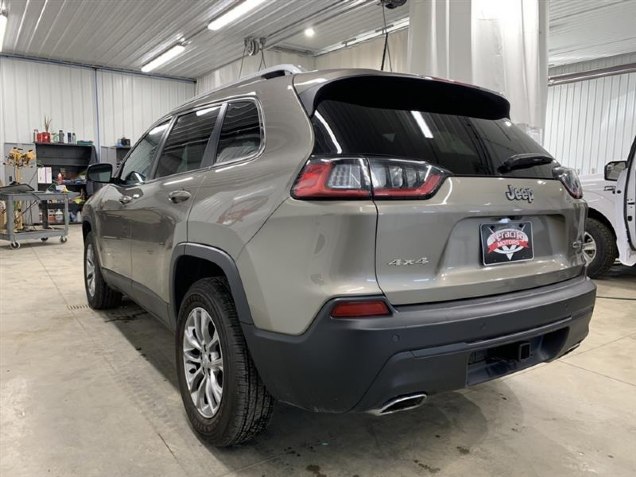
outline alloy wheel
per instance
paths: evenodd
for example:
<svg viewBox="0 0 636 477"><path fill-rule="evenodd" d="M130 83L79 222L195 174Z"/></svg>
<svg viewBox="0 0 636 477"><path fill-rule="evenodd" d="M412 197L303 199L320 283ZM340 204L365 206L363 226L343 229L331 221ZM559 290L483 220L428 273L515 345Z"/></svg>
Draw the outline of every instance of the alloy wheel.
<svg viewBox="0 0 636 477"><path fill-rule="evenodd" d="M583 247L584 257L587 263L589 264L593 261L596 256L597 250L597 246L596 242L592 236L592 235L585 231L583 243Z"/></svg>
<svg viewBox="0 0 636 477"><path fill-rule="evenodd" d="M199 306L190 311L187 317L183 337L183 362L186 380L191 399L198 412L205 418L212 418L218 411L221 403L223 391L223 354L218 332L211 317L207 311Z"/></svg>
<svg viewBox="0 0 636 477"><path fill-rule="evenodd" d="M92 244L88 244L86 252L85 265L85 275L88 291L91 298L95 295L95 260L93 246Z"/></svg>

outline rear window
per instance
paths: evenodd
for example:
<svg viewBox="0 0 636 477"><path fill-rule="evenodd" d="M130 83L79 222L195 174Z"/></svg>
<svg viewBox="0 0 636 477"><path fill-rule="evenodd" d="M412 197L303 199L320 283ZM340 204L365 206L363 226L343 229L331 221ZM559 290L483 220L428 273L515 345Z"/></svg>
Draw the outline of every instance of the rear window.
<svg viewBox="0 0 636 477"><path fill-rule="evenodd" d="M499 176L553 179L552 170L555 164L541 165L523 169L516 169L503 174L497 171L498 167L513 155L524 153L550 154L507 119L484 119L464 116L388 107L385 100L380 108L370 104L354 104L339 100L325 99L319 103L312 118L315 135L314 155L374 155L406 158L425 161L443 167L456 175L479 176Z"/></svg>
<svg viewBox="0 0 636 477"><path fill-rule="evenodd" d="M262 133L257 106L253 101L237 101L229 104L225 116L219 140L216 163L222 163L237 160L251 156L257 153L260 148L262 140Z"/></svg>

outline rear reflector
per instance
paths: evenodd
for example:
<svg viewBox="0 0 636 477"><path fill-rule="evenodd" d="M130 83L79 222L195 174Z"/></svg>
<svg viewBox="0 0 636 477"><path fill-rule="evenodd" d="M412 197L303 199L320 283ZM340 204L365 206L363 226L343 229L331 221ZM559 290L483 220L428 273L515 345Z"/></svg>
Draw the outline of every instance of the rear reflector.
<svg viewBox="0 0 636 477"><path fill-rule="evenodd" d="M361 199L374 197L384 199L427 199L435 194L449 173L445 170L422 161L371 157L373 158L312 158L305 165L292 189L292 197L299 199Z"/></svg>
<svg viewBox="0 0 636 477"><path fill-rule="evenodd" d="M345 301L337 303L331 310L331 316L335 318L349 318L362 317L387 316L391 314L385 302L381 300L374 300L370 301Z"/></svg>

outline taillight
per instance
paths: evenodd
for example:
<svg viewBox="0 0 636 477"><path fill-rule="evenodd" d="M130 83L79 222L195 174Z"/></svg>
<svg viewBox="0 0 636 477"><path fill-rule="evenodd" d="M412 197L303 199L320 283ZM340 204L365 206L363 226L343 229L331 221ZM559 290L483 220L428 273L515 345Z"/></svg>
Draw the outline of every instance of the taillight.
<svg viewBox="0 0 636 477"><path fill-rule="evenodd" d="M356 301L342 301L335 304L330 313L333 318L355 318L364 317L385 316L389 316L391 313L385 302L381 300L361 300Z"/></svg>
<svg viewBox="0 0 636 477"><path fill-rule="evenodd" d="M583 193L582 186L579 179L578 175L574 169L562 167L558 167L553 170L554 177L560 180L568 192L573 198L580 199L583 197Z"/></svg>
<svg viewBox="0 0 636 477"><path fill-rule="evenodd" d="M373 196L381 198L415 198L426 199L432 197L440 187L444 179L448 176L448 172L442 169L424 162L393 159L370 159Z"/></svg>
<svg viewBox="0 0 636 477"><path fill-rule="evenodd" d="M370 183L368 176L368 167L362 158L325 159L310 159L301 172L292 190L292 196L298 199L341 198L371 198Z"/></svg>
<svg viewBox="0 0 636 477"><path fill-rule="evenodd" d="M379 158L338 158L332 159L312 158L305 165L292 189L292 197L299 199L319 199L324 198L339 199L352 198L359 199L375 197L385 199L427 199L435 194L449 173L445 170L425 162L399 159Z"/></svg>

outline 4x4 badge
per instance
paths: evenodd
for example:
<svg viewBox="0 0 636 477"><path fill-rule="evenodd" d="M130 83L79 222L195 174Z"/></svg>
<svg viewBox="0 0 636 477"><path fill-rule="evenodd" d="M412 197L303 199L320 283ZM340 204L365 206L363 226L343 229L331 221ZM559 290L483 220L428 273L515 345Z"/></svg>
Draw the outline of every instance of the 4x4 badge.
<svg viewBox="0 0 636 477"><path fill-rule="evenodd" d="M386 264L392 266L399 266L420 265L424 265L430 262L427 257L423 257L416 259L402 259L398 258L391 261Z"/></svg>
<svg viewBox="0 0 636 477"><path fill-rule="evenodd" d="M528 187L522 188L513 187L512 185L508 185L508 191L504 194L508 200L525 200L532 204L534 198L534 194L532 189Z"/></svg>

